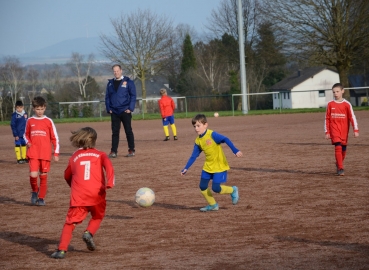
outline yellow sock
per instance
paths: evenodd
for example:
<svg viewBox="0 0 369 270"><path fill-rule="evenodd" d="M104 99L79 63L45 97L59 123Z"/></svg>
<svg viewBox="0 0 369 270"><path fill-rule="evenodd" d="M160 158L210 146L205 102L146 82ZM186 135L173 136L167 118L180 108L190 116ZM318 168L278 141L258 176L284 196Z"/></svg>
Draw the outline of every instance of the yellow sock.
<svg viewBox="0 0 369 270"><path fill-rule="evenodd" d="M221 189L220 194L232 194L233 192L233 187L229 186L221 185Z"/></svg>
<svg viewBox="0 0 369 270"><path fill-rule="evenodd" d="M166 137L167 136L168 138L169 135L169 131L168 126L163 126L164 132Z"/></svg>
<svg viewBox="0 0 369 270"><path fill-rule="evenodd" d="M213 205L217 203L216 202L210 190L209 189L205 189L207 190L201 191L202 194L205 198L209 205Z"/></svg>
<svg viewBox="0 0 369 270"><path fill-rule="evenodd" d="M172 128L173 136L177 136L176 128L175 124L172 124L171 127Z"/></svg>
<svg viewBox="0 0 369 270"><path fill-rule="evenodd" d="M28 147L24 146L19 147L21 148L21 157L22 159L26 159L26 156L27 148Z"/></svg>
<svg viewBox="0 0 369 270"><path fill-rule="evenodd" d="M17 160L20 160L21 158L21 147L19 146L15 146L15 152Z"/></svg>

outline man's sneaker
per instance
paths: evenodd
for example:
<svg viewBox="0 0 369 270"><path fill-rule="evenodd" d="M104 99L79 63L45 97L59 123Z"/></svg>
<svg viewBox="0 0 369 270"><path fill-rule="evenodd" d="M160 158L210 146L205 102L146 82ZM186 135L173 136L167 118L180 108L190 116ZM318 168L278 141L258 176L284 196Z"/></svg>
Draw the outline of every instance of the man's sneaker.
<svg viewBox="0 0 369 270"><path fill-rule="evenodd" d="M32 192L31 199L31 203L32 205L36 205L38 198L38 193L36 192Z"/></svg>
<svg viewBox="0 0 369 270"><path fill-rule="evenodd" d="M45 206L46 205L44 199L41 199L39 198L36 203L38 206Z"/></svg>
<svg viewBox="0 0 369 270"><path fill-rule="evenodd" d="M55 251L57 252L52 253L51 258L60 259L61 259L65 258L66 252L67 251L59 250Z"/></svg>
<svg viewBox="0 0 369 270"><path fill-rule="evenodd" d="M113 152L110 152L108 156L110 158L116 158L117 157L117 153Z"/></svg>
<svg viewBox="0 0 369 270"><path fill-rule="evenodd" d="M170 139L169 135L168 137L167 135L166 138L162 141L169 141Z"/></svg>
<svg viewBox="0 0 369 270"><path fill-rule="evenodd" d="M232 202L235 206L237 204L239 199L238 188L237 186L233 186L233 192L231 194Z"/></svg>
<svg viewBox="0 0 369 270"><path fill-rule="evenodd" d="M86 243L88 250L93 251L97 248L96 247L93 240L93 236L89 233L91 232L85 231L82 238L85 243Z"/></svg>
<svg viewBox="0 0 369 270"><path fill-rule="evenodd" d="M20 164L24 164L26 162L22 159L16 161L18 162L16 163Z"/></svg>
<svg viewBox="0 0 369 270"><path fill-rule="evenodd" d="M211 211L215 211L219 210L219 207L217 203L213 205L207 205L206 207L200 208L200 211L204 212Z"/></svg>
<svg viewBox="0 0 369 270"><path fill-rule="evenodd" d="M23 159L24 161L24 163L29 163L28 159Z"/></svg>
<svg viewBox="0 0 369 270"><path fill-rule="evenodd" d="M129 150L127 155L124 157L134 157L135 156L135 152L131 150Z"/></svg>
<svg viewBox="0 0 369 270"><path fill-rule="evenodd" d="M174 140L178 140L177 136L174 136Z"/></svg>
<svg viewBox="0 0 369 270"><path fill-rule="evenodd" d="M344 176L345 174L344 175L344 171L345 170L341 169L337 171L337 175L340 176Z"/></svg>

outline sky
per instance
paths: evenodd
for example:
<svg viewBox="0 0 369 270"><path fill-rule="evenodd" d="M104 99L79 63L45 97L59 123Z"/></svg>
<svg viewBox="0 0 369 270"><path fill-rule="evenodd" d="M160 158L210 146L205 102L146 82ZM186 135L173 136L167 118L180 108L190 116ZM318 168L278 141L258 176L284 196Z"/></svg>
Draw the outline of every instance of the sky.
<svg viewBox="0 0 369 270"><path fill-rule="evenodd" d="M97 37L103 34L114 34L112 25L110 20L119 18L122 13L127 14L137 11L139 9L144 10L148 9L159 16L164 15L173 20L174 26L181 23L193 26L198 33L206 32L205 25L208 23L212 10L217 10L221 2L226 0L0 0L0 55L12 55L16 56L23 53L27 53L47 47L65 40L83 37Z"/></svg>

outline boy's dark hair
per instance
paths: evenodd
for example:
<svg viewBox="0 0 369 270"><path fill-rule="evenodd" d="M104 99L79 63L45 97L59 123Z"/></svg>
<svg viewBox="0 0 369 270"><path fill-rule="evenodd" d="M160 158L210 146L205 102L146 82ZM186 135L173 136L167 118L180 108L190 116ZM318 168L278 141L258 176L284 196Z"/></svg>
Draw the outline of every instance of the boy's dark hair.
<svg viewBox="0 0 369 270"><path fill-rule="evenodd" d="M32 100L32 104L33 108L39 107L43 107L46 106L46 102L44 98L40 96L37 96Z"/></svg>
<svg viewBox="0 0 369 270"><path fill-rule="evenodd" d="M342 89L344 89L343 85L340 83L335 83L332 87L332 89L338 87Z"/></svg>
<svg viewBox="0 0 369 270"><path fill-rule="evenodd" d="M85 127L76 131L72 131L72 136L70 137L70 141L71 141L73 146L77 148L84 148L82 149L94 148L96 143L97 137L97 133L93 128L89 127Z"/></svg>
<svg viewBox="0 0 369 270"><path fill-rule="evenodd" d="M114 64L112 67L113 70L115 66L116 67L120 67L119 68L122 69L121 67L122 66L118 64Z"/></svg>
<svg viewBox="0 0 369 270"><path fill-rule="evenodd" d="M203 124L207 123L207 119L205 115L203 114L200 114L196 115L196 116L192 118L192 125L195 125L197 121Z"/></svg>
<svg viewBox="0 0 369 270"><path fill-rule="evenodd" d="M22 106L24 106L22 101L21 100L17 100L15 104L15 107Z"/></svg>

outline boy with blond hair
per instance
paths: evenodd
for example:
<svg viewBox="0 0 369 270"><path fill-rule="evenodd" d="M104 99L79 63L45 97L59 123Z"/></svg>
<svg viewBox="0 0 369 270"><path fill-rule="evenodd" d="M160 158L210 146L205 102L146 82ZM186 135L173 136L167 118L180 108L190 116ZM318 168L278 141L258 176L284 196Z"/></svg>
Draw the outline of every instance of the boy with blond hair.
<svg viewBox="0 0 369 270"><path fill-rule="evenodd" d="M176 126L174 122L174 116L175 104L172 98L167 95L167 93L166 89L162 88L160 91L161 98L158 102L162 118L162 122L166 138L163 140L166 141L170 140L168 126L170 123L172 131L174 139L175 140L177 140L177 133Z"/></svg>
<svg viewBox="0 0 369 270"><path fill-rule="evenodd" d="M51 255L52 258L61 259L65 257L75 227L85 219L90 212L91 218L85 231L82 238L90 251L94 251L96 247L93 240L93 237L99 228L102 221L105 215L106 205L106 189L112 188L115 184L114 170L111 162L105 153L94 148L97 140L97 133L92 127L85 127L71 134L70 140L73 146L78 148L69 160L68 165L64 173L64 177L67 183L71 187L70 198L70 205L60 239L58 250Z"/></svg>

